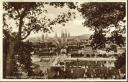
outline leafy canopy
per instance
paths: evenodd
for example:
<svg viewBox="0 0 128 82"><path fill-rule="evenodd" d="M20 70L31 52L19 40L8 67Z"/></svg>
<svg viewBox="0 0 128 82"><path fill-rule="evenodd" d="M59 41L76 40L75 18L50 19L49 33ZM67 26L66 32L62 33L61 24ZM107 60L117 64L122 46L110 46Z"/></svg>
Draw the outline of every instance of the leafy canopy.
<svg viewBox="0 0 128 82"><path fill-rule="evenodd" d="M82 13L82 15L85 20L84 25L89 27L100 28L100 27L105 28L112 24L117 25L118 22L122 20L123 20L126 15L125 13L126 13L125 9L126 11L125 6L126 4L122 2L116 3L118 2L105 2L107 3L98 2L96 3L93 2L89 3L85 3L81 5L81 9L78 10Z"/></svg>

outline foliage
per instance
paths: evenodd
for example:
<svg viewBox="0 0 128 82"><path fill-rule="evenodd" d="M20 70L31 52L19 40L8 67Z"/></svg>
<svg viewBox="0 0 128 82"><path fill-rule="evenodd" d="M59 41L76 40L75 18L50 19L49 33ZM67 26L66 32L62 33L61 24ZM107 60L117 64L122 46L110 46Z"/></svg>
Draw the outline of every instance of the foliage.
<svg viewBox="0 0 128 82"><path fill-rule="evenodd" d="M18 53L16 54L19 54L14 56L18 58L15 59L17 59L16 63L17 61L19 63L19 67L20 67L27 72L28 76L32 76L33 74L33 69L31 68L32 64L31 54L32 56L31 52L33 51L32 44L33 43L27 42L22 42L20 48L18 49ZM15 48L17 48L16 46Z"/></svg>
<svg viewBox="0 0 128 82"><path fill-rule="evenodd" d="M103 27L101 28L106 28L110 25L112 24L117 25L118 22L122 20L123 20L126 15L125 12L126 14L125 3L121 2L120 3L114 2L102 3L98 2L100 3L96 3L90 2L92 3L88 3L82 4L80 11L82 14L85 20L84 24L89 27L93 27L98 28Z"/></svg>
<svg viewBox="0 0 128 82"><path fill-rule="evenodd" d="M48 3L51 5L57 7L61 7L61 8L66 5L71 9L75 9L76 7L76 5L72 2L51 2L53 3Z"/></svg>
<svg viewBox="0 0 128 82"><path fill-rule="evenodd" d="M124 66L126 65L126 54L125 51L122 55L121 53L121 56L119 56L115 63L116 68L120 69Z"/></svg>
<svg viewBox="0 0 128 82"><path fill-rule="evenodd" d="M124 17L126 16L126 4L122 2L106 2L108 3L100 2L95 3L93 2L88 2L90 3L85 3L80 6L82 7L78 9L82 14L82 15L85 20L83 24L84 25L90 28L95 31L95 32L92 39L92 43L97 45L94 47L98 48L96 47L102 47L102 45L105 45L105 36L101 35L103 34L103 31L101 31L97 32L99 33L96 33L97 31L98 30L111 28L110 25L114 25L116 28L120 28L119 23L120 21L124 21ZM119 40L116 39L119 39L121 40L121 44L123 44L122 36L118 36L116 35L115 37L115 35L111 37L111 41L113 40L119 45L120 45ZM105 32L105 34L107 33L109 32ZM99 32L100 32L102 32L100 34Z"/></svg>
<svg viewBox="0 0 128 82"><path fill-rule="evenodd" d="M93 35L91 35L90 39L92 40L91 43L91 45L93 49L100 48L104 48L105 46L106 39L104 34L103 34L102 30L99 30L95 31Z"/></svg>
<svg viewBox="0 0 128 82"><path fill-rule="evenodd" d="M110 36L110 41L120 46L124 46L125 42L125 38L117 31L113 31L112 34L111 38Z"/></svg>

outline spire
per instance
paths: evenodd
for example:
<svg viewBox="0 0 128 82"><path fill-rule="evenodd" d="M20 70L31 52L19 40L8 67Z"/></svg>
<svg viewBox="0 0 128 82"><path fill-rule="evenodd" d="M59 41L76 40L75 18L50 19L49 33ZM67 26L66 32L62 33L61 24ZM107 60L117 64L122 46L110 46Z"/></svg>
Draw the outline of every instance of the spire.
<svg viewBox="0 0 128 82"><path fill-rule="evenodd" d="M65 38L67 38L67 30L65 28Z"/></svg>
<svg viewBox="0 0 128 82"><path fill-rule="evenodd" d="M64 32L65 31L61 30L61 38L64 38Z"/></svg>
<svg viewBox="0 0 128 82"><path fill-rule="evenodd" d="M70 32L68 30L68 37L70 37Z"/></svg>
<svg viewBox="0 0 128 82"><path fill-rule="evenodd" d="M45 38L48 39L48 35L47 32Z"/></svg>
<svg viewBox="0 0 128 82"><path fill-rule="evenodd" d="M55 38L58 38L57 32L55 32Z"/></svg>
<svg viewBox="0 0 128 82"><path fill-rule="evenodd" d="M43 33L42 36L42 40L44 43L44 38L45 38Z"/></svg>

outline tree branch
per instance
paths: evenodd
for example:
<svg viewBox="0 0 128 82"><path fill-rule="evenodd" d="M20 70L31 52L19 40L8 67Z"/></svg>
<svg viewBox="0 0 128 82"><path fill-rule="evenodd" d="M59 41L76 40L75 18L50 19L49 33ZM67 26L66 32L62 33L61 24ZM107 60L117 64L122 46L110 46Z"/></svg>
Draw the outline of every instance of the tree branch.
<svg viewBox="0 0 128 82"><path fill-rule="evenodd" d="M18 13L18 17L20 17L21 14L20 13L18 9L16 9L17 13Z"/></svg>
<svg viewBox="0 0 128 82"><path fill-rule="evenodd" d="M24 37L20 39L23 40L27 38L31 33L31 31L35 29L35 27L33 28L28 31L27 30L27 35Z"/></svg>
<svg viewBox="0 0 128 82"><path fill-rule="evenodd" d="M28 9L25 9L22 13L21 15L20 13L17 9L17 11L20 17L19 22L20 22L19 25L19 30L18 33L19 31L18 36L18 40L22 40L21 34L23 23L23 18L24 18L26 14L26 10ZM29 34L29 33L28 32L28 34Z"/></svg>
<svg viewBox="0 0 128 82"><path fill-rule="evenodd" d="M22 40L26 39L30 34L31 32L32 31L28 32L26 36L20 39Z"/></svg>

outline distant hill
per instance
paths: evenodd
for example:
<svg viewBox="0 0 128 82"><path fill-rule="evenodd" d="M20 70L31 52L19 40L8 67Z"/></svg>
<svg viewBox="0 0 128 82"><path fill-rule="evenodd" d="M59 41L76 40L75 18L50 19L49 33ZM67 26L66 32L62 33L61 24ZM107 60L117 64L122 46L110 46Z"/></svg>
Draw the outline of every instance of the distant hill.
<svg viewBox="0 0 128 82"><path fill-rule="evenodd" d="M89 34L82 34L84 35L75 36L76 38L81 39L89 39L91 35Z"/></svg>
<svg viewBox="0 0 128 82"><path fill-rule="evenodd" d="M31 37L26 40L29 40L31 42L38 42L42 41L41 37Z"/></svg>
<svg viewBox="0 0 128 82"><path fill-rule="evenodd" d="M71 36L67 38L71 39L89 39L90 35L91 34L85 34L77 36ZM42 41L41 37L32 37L28 39L30 42L38 42ZM51 40L55 38L53 37L50 38L50 36L48 40L50 41L51 38ZM59 38L60 40L60 37Z"/></svg>
<svg viewBox="0 0 128 82"><path fill-rule="evenodd" d="M82 34L84 35L74 36L69 37L69 39L89 39L91 35L89 34Z"/></svg>

